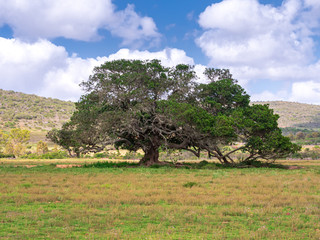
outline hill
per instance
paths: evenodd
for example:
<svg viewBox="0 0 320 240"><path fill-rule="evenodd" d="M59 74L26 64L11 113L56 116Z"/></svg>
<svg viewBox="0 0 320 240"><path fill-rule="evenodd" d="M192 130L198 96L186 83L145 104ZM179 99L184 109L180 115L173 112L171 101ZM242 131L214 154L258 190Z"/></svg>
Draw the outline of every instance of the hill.
<svg viewBox="0 0 320 240"><path fill-rule="evenodd" d="M26 94L18 92L2 90L0 88L0 129L7 130L11 128L18 127L31 130L34 133L33 136L39 135L41 139L44 139L45 133L53 128L60 128L64 122L68 121L75 109L74 103L70 101L64 101L56 99L41 97L34 95ZM291 128L315 130L320 130L320 105L315 105L281 101L270 101L268 102L253 102L253 104L269 104L270 108L274 109L274 112L280 115L279 124L280 128Z"/></svg>
<svg viewBox="0 0 320 240"><path fill-rule="evenodd" d="M253 104L269 104L270 108L274 109L275 113L279 114L280 117L278 121L280 128L297 128L303 129L316 130L320 129L320 105L305 104L293 102L279 101L270 101L268 102L253 102Z"/></svg>
<svg viewBox="0 0 320 240"><path fill-rule="evenodd" d="M46 131L54 128L58 128L69 119L75 109L74 102L68 102L56 99L41 97L34 95L26 94L18 92L2 90L0 88L0 129L6 129L18 127L31 130Z"/></svg>

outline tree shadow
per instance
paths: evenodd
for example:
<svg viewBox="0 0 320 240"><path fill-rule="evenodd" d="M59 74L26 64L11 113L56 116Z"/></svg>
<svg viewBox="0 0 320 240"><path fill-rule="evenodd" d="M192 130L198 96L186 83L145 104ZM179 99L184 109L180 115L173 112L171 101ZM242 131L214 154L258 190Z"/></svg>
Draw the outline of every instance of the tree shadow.
<svg viewBox="0 0 320 240"><path fill-rule="evenodd" d="M257 161L243 162L231 164L225 164L210 162L204 160L199 162L189 162L191 163L185 162L181 163L163 162L160 164L154 164L150 166L146 167L138 164L140 163L124 162L108 162L110 161L97 162L83 165L83 168L146 168L155 169L162 168L185 169L209 169L213 170L218 169L225 169L248 168L265 168L282 169L286 169L290 170L295 169L300 169L303 167L283 165L282 164L272 163Z"/></svg>

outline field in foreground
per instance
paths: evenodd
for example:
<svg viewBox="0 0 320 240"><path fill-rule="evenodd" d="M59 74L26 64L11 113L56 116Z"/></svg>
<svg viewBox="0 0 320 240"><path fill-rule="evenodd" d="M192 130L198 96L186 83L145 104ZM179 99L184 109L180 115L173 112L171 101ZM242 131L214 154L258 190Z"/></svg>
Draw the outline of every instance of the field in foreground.
<svg viewBox="0 0 320 240"><path fill-rule="evenodd" d="M72 163L77 164L84 160L52 160L20 161L2 160L0 164L0 239L167 239L320 239L320 161L283 162L286 164L296 164L305 168L292 170L263 168L255 169L221 169L217 168L207 169L143 168L56 168L56 164Z"/></svg>

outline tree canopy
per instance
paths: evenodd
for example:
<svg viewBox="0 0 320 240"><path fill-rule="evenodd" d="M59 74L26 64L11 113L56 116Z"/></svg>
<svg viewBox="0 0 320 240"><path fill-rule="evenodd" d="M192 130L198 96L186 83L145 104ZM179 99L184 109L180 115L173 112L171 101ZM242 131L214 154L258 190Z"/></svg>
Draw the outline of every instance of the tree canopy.
<svg viewBox="0 0 320 240"><path fill-rule="evenodd" d="M127 149L131 151L143 150L145 154L140 163L144 165L151 165L159 162L159 149L182 149L191 152L199 157L201 151L206 151L210 156L215 157L222 163L233 163L232 153L240 151L248 153L243 161L251 161L259 159L271 160L297 151L300 147L290 142L289 138L283 136L277 124L278 116L266 105L250 105L250 97L231 75L228 70L212 69L206 69L205 74L209 80L209 84L197 84L197 76L192 66L181 64L170 68L162 66L159 60L142 61L138 60L114 60L95 68L92 76L81 84L86 92L76 104L76 110L68 123L63 126L61 130L52 130L47 136L54 142L77 154L103 150L106 145L113 144L118 148ZM226 152L225 147L229 145L238 146Z"/></svg>
<svg viewBox="0 0 320 240"><path fill-rule="evenodd" d="M0 130L0 151L2 150L2 146L4 146L4 153L7 154L17 156L15 157L20 156L24 154L26 149L25 146L28 142L30 138L30 131L26 130L18 129L11 129L11 130L8 134Z"/></svg>

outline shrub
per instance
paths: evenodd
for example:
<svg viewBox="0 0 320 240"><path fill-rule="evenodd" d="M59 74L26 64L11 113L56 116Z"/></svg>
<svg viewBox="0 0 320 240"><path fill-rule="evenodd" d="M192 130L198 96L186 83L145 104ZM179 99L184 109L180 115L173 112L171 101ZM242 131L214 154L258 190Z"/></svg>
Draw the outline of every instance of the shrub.
<svg viewBox="0 0 320 240"><path fill-rule="evenodd" d="M30 159L64 159L68 157L68 156L67 152L63 151L53 151L55 152L50 152L43 154L39 154L33 153L22 156L21 158Z"/></svg>
<svg viewBox="0 0 320 240"><path fill-rule="evenodd" d="M131 167L135 167L140 166L136 163L120 162L95 162L97 163L86 164L82 166L85 168L114 168Z"/></svg>
<svg viewBox="0 0 320 240"><path fill-rule="evenodd" d="M123 159L140 159L144 156L138 152L127 152L123 157Z"/></svg>
<svg viewBox="0 0 320 240"><path fill-rule="evenodd" d="M191 188L194 186L197 186L199 184L195 182L188 182L182 185L184 186L182 187Z"/></svg>
<svg viewBox="0 0 320 240"><path fill-rule="evenodd" d="M320 152L318 148L316 148L311 150L309 149L304 150L306 151L301 151L297 153L291 155L290 158L299 159L310 159L314 160L316 159L320 159Z"/></svg>
<svg viewBox="0 0 320 240"><path fill-rule="evenodd" d="M68 158L68 156L67 152L63 151L58 151L54 152L49 152L42 155L42 158L45 159L63 159Z"/></svg>
<svg viewBox="0 0 320 240"><path fill-rule="evenodd" d="M0 153L0 158L14 158L16 157L12 154L8 154Z"/></svg>
<svg viewBox="0 0 320 240"><path fill-rule="evenodd" d="M37 143L37 153L40 154L44 154L48 153L49 149L48 151L48 146L46 142L40 141Z"/></svg>
<svg viewBox="0 0 320 240"><path fill-rule="evenodd" d="M95 153L93 157L96 158L109 158L109 154L107 153L101 152L99 153Z"/></svg>

